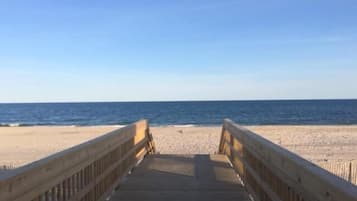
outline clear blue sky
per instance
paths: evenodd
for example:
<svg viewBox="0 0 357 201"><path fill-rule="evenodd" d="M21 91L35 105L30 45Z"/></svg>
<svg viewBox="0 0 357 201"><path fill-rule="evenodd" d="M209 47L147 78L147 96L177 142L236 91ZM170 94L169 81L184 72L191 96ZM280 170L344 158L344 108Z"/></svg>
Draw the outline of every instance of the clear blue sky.
<svg viewBox="0 0 357 201"><path fill-rule="evenodd" d="M357 1L302 0L298 1L211 0L179 0L175 1L161 0L142 1L94 0L81 1L73 0L45 0L41 1L25 0L1 0L0 5L0 102L100 101L150 101L154 100L281 99L357 98Z"/></svg>

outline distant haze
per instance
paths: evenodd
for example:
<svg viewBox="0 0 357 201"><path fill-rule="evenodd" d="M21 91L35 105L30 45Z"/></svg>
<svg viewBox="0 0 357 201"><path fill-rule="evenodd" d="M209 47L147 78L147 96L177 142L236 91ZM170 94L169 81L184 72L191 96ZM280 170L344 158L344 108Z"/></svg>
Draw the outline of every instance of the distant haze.
<svg viewBox="0 0 357 201"><path fill-rule="evenodd" d="M289 1L277 0L266 2L229 0L225 1L209 0L185 1L74 1L26 1L0 1L0 102L61 102L84 101L150 101L173 100L245 100L268 99L357 99L357 1Z"/></svg>

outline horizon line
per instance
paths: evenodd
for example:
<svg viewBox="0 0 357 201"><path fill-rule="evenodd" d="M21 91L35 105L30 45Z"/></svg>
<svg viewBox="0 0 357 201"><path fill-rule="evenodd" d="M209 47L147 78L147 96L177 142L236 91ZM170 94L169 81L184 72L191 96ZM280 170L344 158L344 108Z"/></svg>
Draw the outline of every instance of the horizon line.
<svg viewBox="0 0 357 201"><path fill-rule="evenodd" d="M225 99L221 99L201 100L197 99L189 100L167 100L137 101L139 100L133 101L49 101L27 102L0 102L0 104L57 104L76 103L74 104L83 103L142 103L163 102L235 102L242 101L240 102L257 101L324 101L345 100L356 100L357 102L357 98L310 98L312 99L304 98L288 98L284 99L285 98L281 99Z"/></svg>

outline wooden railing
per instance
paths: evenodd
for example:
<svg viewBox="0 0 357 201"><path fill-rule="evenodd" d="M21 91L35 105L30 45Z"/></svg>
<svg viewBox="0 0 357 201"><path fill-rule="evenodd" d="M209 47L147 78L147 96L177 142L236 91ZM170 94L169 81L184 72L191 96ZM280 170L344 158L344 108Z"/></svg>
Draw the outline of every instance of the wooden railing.
<svg viewBox="0 0 357 201"><path fill-rule="evenodd" d="M5 175L0 176L0 201L96 201L105 200L113 191L117 185L119 180L147 154L155 153L155 149L147 121L143 120L138 122L116 130L92 140L53 155L20 168L14 170Z"/></svg>
<svg viewBox="0 0 357 201"><path fill-rule="evenodd" d="M219 147L219 152L227 155L237 173L239 174L244 185L255 201L357 201L357 188L353 185L336 176L289 151L236 124L230 120L225 120L223 126L221 139Z"/></svg>

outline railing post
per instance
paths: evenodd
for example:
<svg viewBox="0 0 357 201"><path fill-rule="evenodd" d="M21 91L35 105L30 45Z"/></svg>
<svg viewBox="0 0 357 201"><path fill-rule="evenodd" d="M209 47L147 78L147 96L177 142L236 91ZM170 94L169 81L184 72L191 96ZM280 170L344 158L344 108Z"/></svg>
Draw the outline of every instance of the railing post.
<svg viewBox="0 0 357 201"><path fill-rule="evenodd" d="M148 152L149 154L153 154L157 151L155 149L155 145L154 143L152 134L150 132L149 125L148 123L145 133L147 134L145 134L148 138L147 147L148 145Z"/></svg>
<svg viewBox="0 0 357 201"><path fill-rule="evenodd" d="M223 146L224 144L224 140L225 126L225 119L222 126L222 128L220 142L218 152L219 154L223 154L224 152Z"/></svg>
<svg viewBox="0 0 357 201"><path fill-rule="evenodd" d="M350 161L349 164L349 170L348 181L352 183L352 161Z"/></svg>

